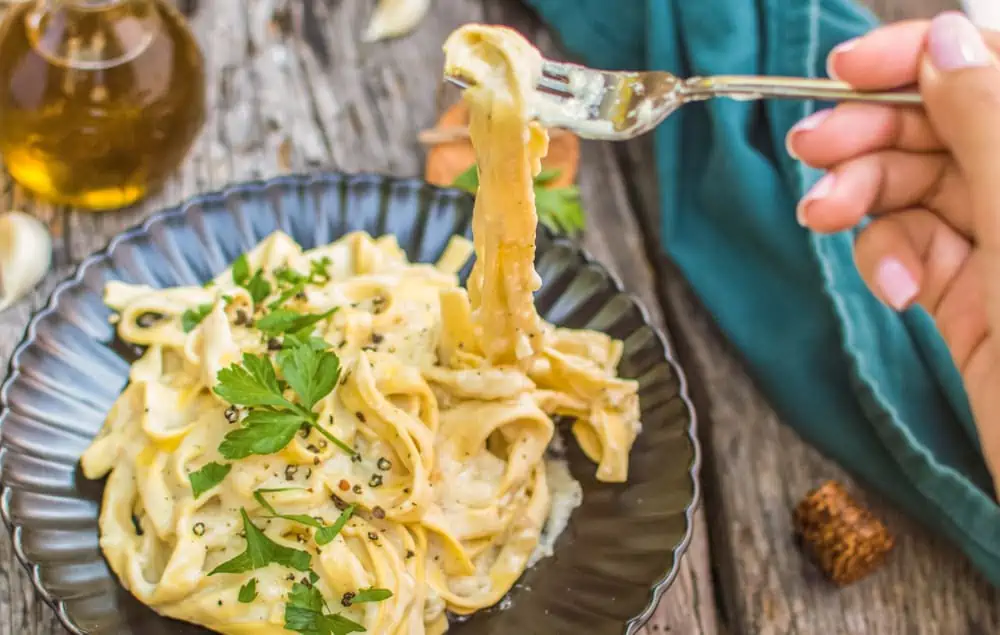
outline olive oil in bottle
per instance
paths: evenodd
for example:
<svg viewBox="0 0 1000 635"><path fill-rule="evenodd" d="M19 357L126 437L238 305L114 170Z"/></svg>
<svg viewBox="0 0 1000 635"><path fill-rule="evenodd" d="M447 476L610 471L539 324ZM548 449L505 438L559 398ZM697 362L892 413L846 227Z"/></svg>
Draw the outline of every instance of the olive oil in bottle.
<svg viewBox="0 0 1000 635"><path fill-rule="evenodd" d="M8 9L0 26L0 154L14 180L50 201L98 210L127 206L159 187L182 161L204 122L205 93L202 55L182 16L163 0L32 0Z"/></svg>

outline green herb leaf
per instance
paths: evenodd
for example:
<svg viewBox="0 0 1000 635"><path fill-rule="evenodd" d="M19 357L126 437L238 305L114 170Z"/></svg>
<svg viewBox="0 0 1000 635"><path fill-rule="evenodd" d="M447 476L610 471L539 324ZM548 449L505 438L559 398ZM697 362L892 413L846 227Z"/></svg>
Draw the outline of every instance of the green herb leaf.
<svg viewBox="0 0 1000 635"><path fill-rule="evenodd" d="M278 309L288 301L303 290L305 286L305 282L298 282L293 285L282 292L277 299L269 304L268 307L272 312Z"/></svg>
<svg viewBox="0 0 1000 635"><path fill-rule="evenodd" d="M287 383L298 396L301 404L305 409L311 411L316 404L333 390L337 383L340 374L339 357L330 351L316 349L310 344L292 337L292 346L284 348L277 356L278 364Z"/></svg>
<svg viewBox="0 0 1000 635"><path fill-rule="evenodd" d="M181 317L181 324L183 332L188 333L198 326L212 310L214 305L209 303L199 305L193 309L188 309L184 311Z"/></svg>
<svg viewBox="0 0 1000 635"><path fill-rule="evenodd" d="M217 375L218 382L213 391L231 404L247 406L278 406L291 407L290 403L283 397L272 362L268 356L243 353L242 365L234 364L219 371Z"/></svg>
<svg viewBox="0 0 1000 635"><path fill-rule="evenodd" d="M285 309L276 309L260 319L256 323L256 327L267 335L272 337L285 333L302 333L311 328L320 321L327 318L337 310L336 307L323 313L317 314L305 314Z"/></svg>
<svg viewBox="0 0 1000 635"><path fill-rule="evenodd" d="M535 187L535 193L536 207L540 223L546 226L555 233L573 234L585 228L585 220L577 186L568 187L551 189L542 187Z"/></svg>
<svg viewBox="0 0 1000 635"><path fill-rule="evenodd" d="M543 169L534 178L534 185L546 185L558 178L562 171L558 169Z"/></svg>
<svg viewBox="0 0 1000 635"><path fill-rule="evenodd" d="M356 506L352 504L342 511L338 518L332 525L324 527L315 533L315 538L316 543L322 546L327 544L333 540L340 532L354 513Z"/></svg>
<svg viewBox="0 0 1000 635"><path fill-rule="evenodd" d="M264 507L272 517L281 518L319 529L324 527L322 522L311 516L300 514L293 514L289 515L278 513L272 505L265 499L264 494L293 490L299 488L264 488L255 490L253 495L256 501Z"/></svg>
<svg viewBox="0 0 1000 635"><path fill-rule="evenodd" d="M557 234L574 234L585 228L585 217L580 200L578 187L574 186L559 188L546 187L560 175L560 169L543 169L534 179L535 204L539 222ZM477 166L473 165L459 176L453 183L454 187L476 194L478 190L479 182Z"/></svg>
<svg viewBox="0 0 1000 635"><path fill-rule="evenodd" d="M327 282L331 279L328 268L333 263L328 256L324 256L318 259L310 261L310 267L309 282L312 284L323 284Z"/></svg>
<svg viewBox="0 0 1000 635"><path fill-rule="evenodd" d="M203 493L211 489L221 482L228 474L233 466L226 464L222 464L215 462L210 462L197 471L189 473L188 476L192 489L194 498L197 499Z"/></svg>
<svg viewBox="0 0 1000 635"><path fill-rule="evenodd" d="M346 635L350 633L360 633L366 630L363 626L339 614L325 613L325 608L322 596L318 589L311 585L307 585L297 582L293 586L286 603L284 615L286 629L308 635Z"/></svg>
<svg viewBox="0 0 1000 635"><path fill-rule="evenodd" d="M251 455L266 455L276 453L288 445L302 425L310 422L299 413L288 410L255 409L251 411L243 421L243 426L226 434L218 449L222 456L231 460L241 459Z"/></svg>
<svg viewBox="0 0 1000 635"><path fill-rule="evenodd" d="M245 286L251 297L255 306L259 304L271 294L271 284L265 279L262 271L258 270L250 279Z"/></svg>
<svg viewBox="0 0 1000 635"><path fill-rule="evenodd" d="M245 253L237 257L235 261L232 263L231 270L234 283L239 286L245 286L250 277L249 261Z"/></svg>
<svg viewBox="0 0 1000 635"><path fill-rule="evenodd" d="M368 588L357 591L351 599L351 604L378 602L391 598L393 594L388 589L378 588Z"/></svg>
<svg viewBox="0 0 1000 635"><path fill-rule="evenodd" d="M291 286L306 282L308 277L295 270L288 267L283 267L276 270L272 273L281 286Z"/></svg>
<svg viewBox="0 0 1000 635"><path fill-rule="evenodd" d="M238 598L239 602L244 603L251 603L257 597L256 582L257 582L256 578L253 578L240 587Z"/></svg>
<svg viewBox="0 0 1000 635"><path fill-rule="evenodd" d="M479 184L478 166L474 163L471 167L457 177L453 183L453 187L475 194L477 193Z"/></svg>
<svg viewBox="0 0 1000 635"><path fill-rule="evenodd" d="M232 559L221 564L211 571L209 575L224 573L241 573L262 568L272 563L301 571L309 571L311 555L307 552L280 545L269 538L252 523L244 508L240 508L240 512L242 516L247 545L246 550Z"/></svg>

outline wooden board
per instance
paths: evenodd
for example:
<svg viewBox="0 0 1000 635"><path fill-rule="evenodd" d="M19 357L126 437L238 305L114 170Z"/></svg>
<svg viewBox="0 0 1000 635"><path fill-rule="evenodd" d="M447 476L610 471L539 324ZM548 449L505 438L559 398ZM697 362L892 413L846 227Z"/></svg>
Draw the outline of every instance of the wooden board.
<svg viewBox="0 0 1000 635"><path fill-rule="evenodd" d="M655 200L647 145L584 144L580 180L586 208L602 212L591 216L586 246L644 300L657 324L664 324L658 300L664 299L673 338L689 361L705 426L707 507L710 523L698 512L694 538L678 579L665 596L646 634L789 633L824 635L828 633L991 633L1000 631L995 597L955 554L874 502L901 535L901 545L891 567L869 583L840 593L825 586L789 544L787 510L800 493L821 478L841 477L840 472L781 426L677 276L654 248ZM160 194L126 213L92 214L36 203L0 175L1 208L27 209L48 221L55 235L55 269L33 295L0 316L0 363L5 365L31 312L40 307L55 282L70 271L73 264L149 213L191 195L235 181L321 167L419 176L424 154L416 140L417 131L430 126L447 96L436 89L442 61L440 46L447 34L462 23L479 20L511 24L536 38L548 53L555 50L544 30L526 10L510 0L435 0L432 13L412 36L391 43L361 44L358 37L373 7L371 0L179 0L177 4L194 9L190 20L206 55L210 114L205 130L182 169ZM0 540L0 635L61 632L53 613L39 602L5 535ZM885 15L912 15L930 0L881 0ZM712 558L705 534L712 527Z"/></svg>

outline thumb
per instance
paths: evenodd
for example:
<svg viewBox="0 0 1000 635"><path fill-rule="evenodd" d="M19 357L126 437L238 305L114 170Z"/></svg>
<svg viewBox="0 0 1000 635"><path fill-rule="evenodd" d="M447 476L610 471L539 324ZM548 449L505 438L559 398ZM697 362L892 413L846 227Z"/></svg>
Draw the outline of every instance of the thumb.
<svg viewBox="0 0 1000 635"><path fill-rule="evenodd" d="M933 20L928 32L926 54L921 65L919 82L928 116L936 132L955 159L968 186L972 208L972 225L977 243L1000 255L1000 64L978 29L961 13L949 12L940 15Z"/></svg>

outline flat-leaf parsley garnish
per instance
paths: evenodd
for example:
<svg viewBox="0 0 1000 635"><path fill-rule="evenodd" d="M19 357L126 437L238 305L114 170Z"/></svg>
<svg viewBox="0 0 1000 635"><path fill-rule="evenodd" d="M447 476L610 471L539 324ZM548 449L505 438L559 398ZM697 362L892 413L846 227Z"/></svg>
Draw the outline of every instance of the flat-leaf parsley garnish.
<svg viewBox="0 0 1000 635"><path fill-rule="evenodd" d="M262 270L260 268L251 275L249 266L249 262L246 254L241 254L233 263L231 268L233 280L235 284L246 289L250 295L256 306L271 294L271 285L266 279Z"/></svg>
<svg viewBox="0 0 1000 635"><path fill-rule="evenodd" d="M339 614L329 613L320 591L312 584L304 584L300 582L296 582L289 593L284 612L285 628L306 635L344 635L357 632L366 632L365 627Z"/></svg>
<svg viewBox="0 0 1000 635"><path fill-rule="evenodd" d="M381 588L368 588L357 591L350 600L351 604L378 602L391 598L393 594L390 590Z"/></svg>
<svg viewBox="0 0 1000 635"><path fill-rule="evenodd" d="M268 336L276 336L288 333L308 336L314 325L320 321L327 318L335 312L336 307L325 312L316 314L306 313L300 313L289 309L277 308L261 318L256 322L256 327Z"/></svg>
<svg viewBox="0 0 1000 635"><path fill-rule="evenodd" d="M227 476L230 471L232 466L228 464L222 464L215 462L210 462L197 471L188 474L194 498L197 499L200 495L216 486Z"/></svg>
<svg viewBox="0 0 1000 635"><path fill-rule="evenodd" d="M214 305L209 303L199 305L193 309L186 309L181 316L181 324L183 332L188 333L198 326L212 310Z"/></svg>
<svg viewBox="0 0 1000 635"><path fill-rule="evenodd" d="M255 454L271 454L285 447L301 427L314 428L333 443L349 454L355 454L354 450L317 423L317 415L310 409L334 389L339 377L339 360L333 352L319 348L317 338L301 339L290 336L281 355L277 359L283 375L300 402L296 403L286 397L278 381L276 370L269 356L244 353L241 365L234 364L219 371L214 391L229 403L250 408L239 429L229 432L218 449L226 459L239 459Z"/></svg>
<svg viewBox="0 0 1000 635"><path fill-rule="evenodd" d="M240 587L238 597L239 602L244 603L251 603L257 597L256 582L256 578L253 578Z"/></svg>
<svg viewBox="0 0 1000 635"><path fill-rule="evenodd" d="M316 518L303 514L282 514L277 511L264 496L266 494L292 490L297 488L272 488L270 489L259 489L254 491L254 498L271 516L299 523L316 529L315 542L321 546L327 544L337 536L351 516L355 508L353 504L346 508L332 525L327 525Z"/></svg>
<svg viewBox="0 0 1000 635"><path fill-rule="evenodd" d="M265 567L273 563L301 571L309 571L311 555L307 552L284 546L274 542L252 523L245 509L241 507L240 511L246 536L246 550L242 553L214 568L208 575L227 573L242 573Z"/></svg>

